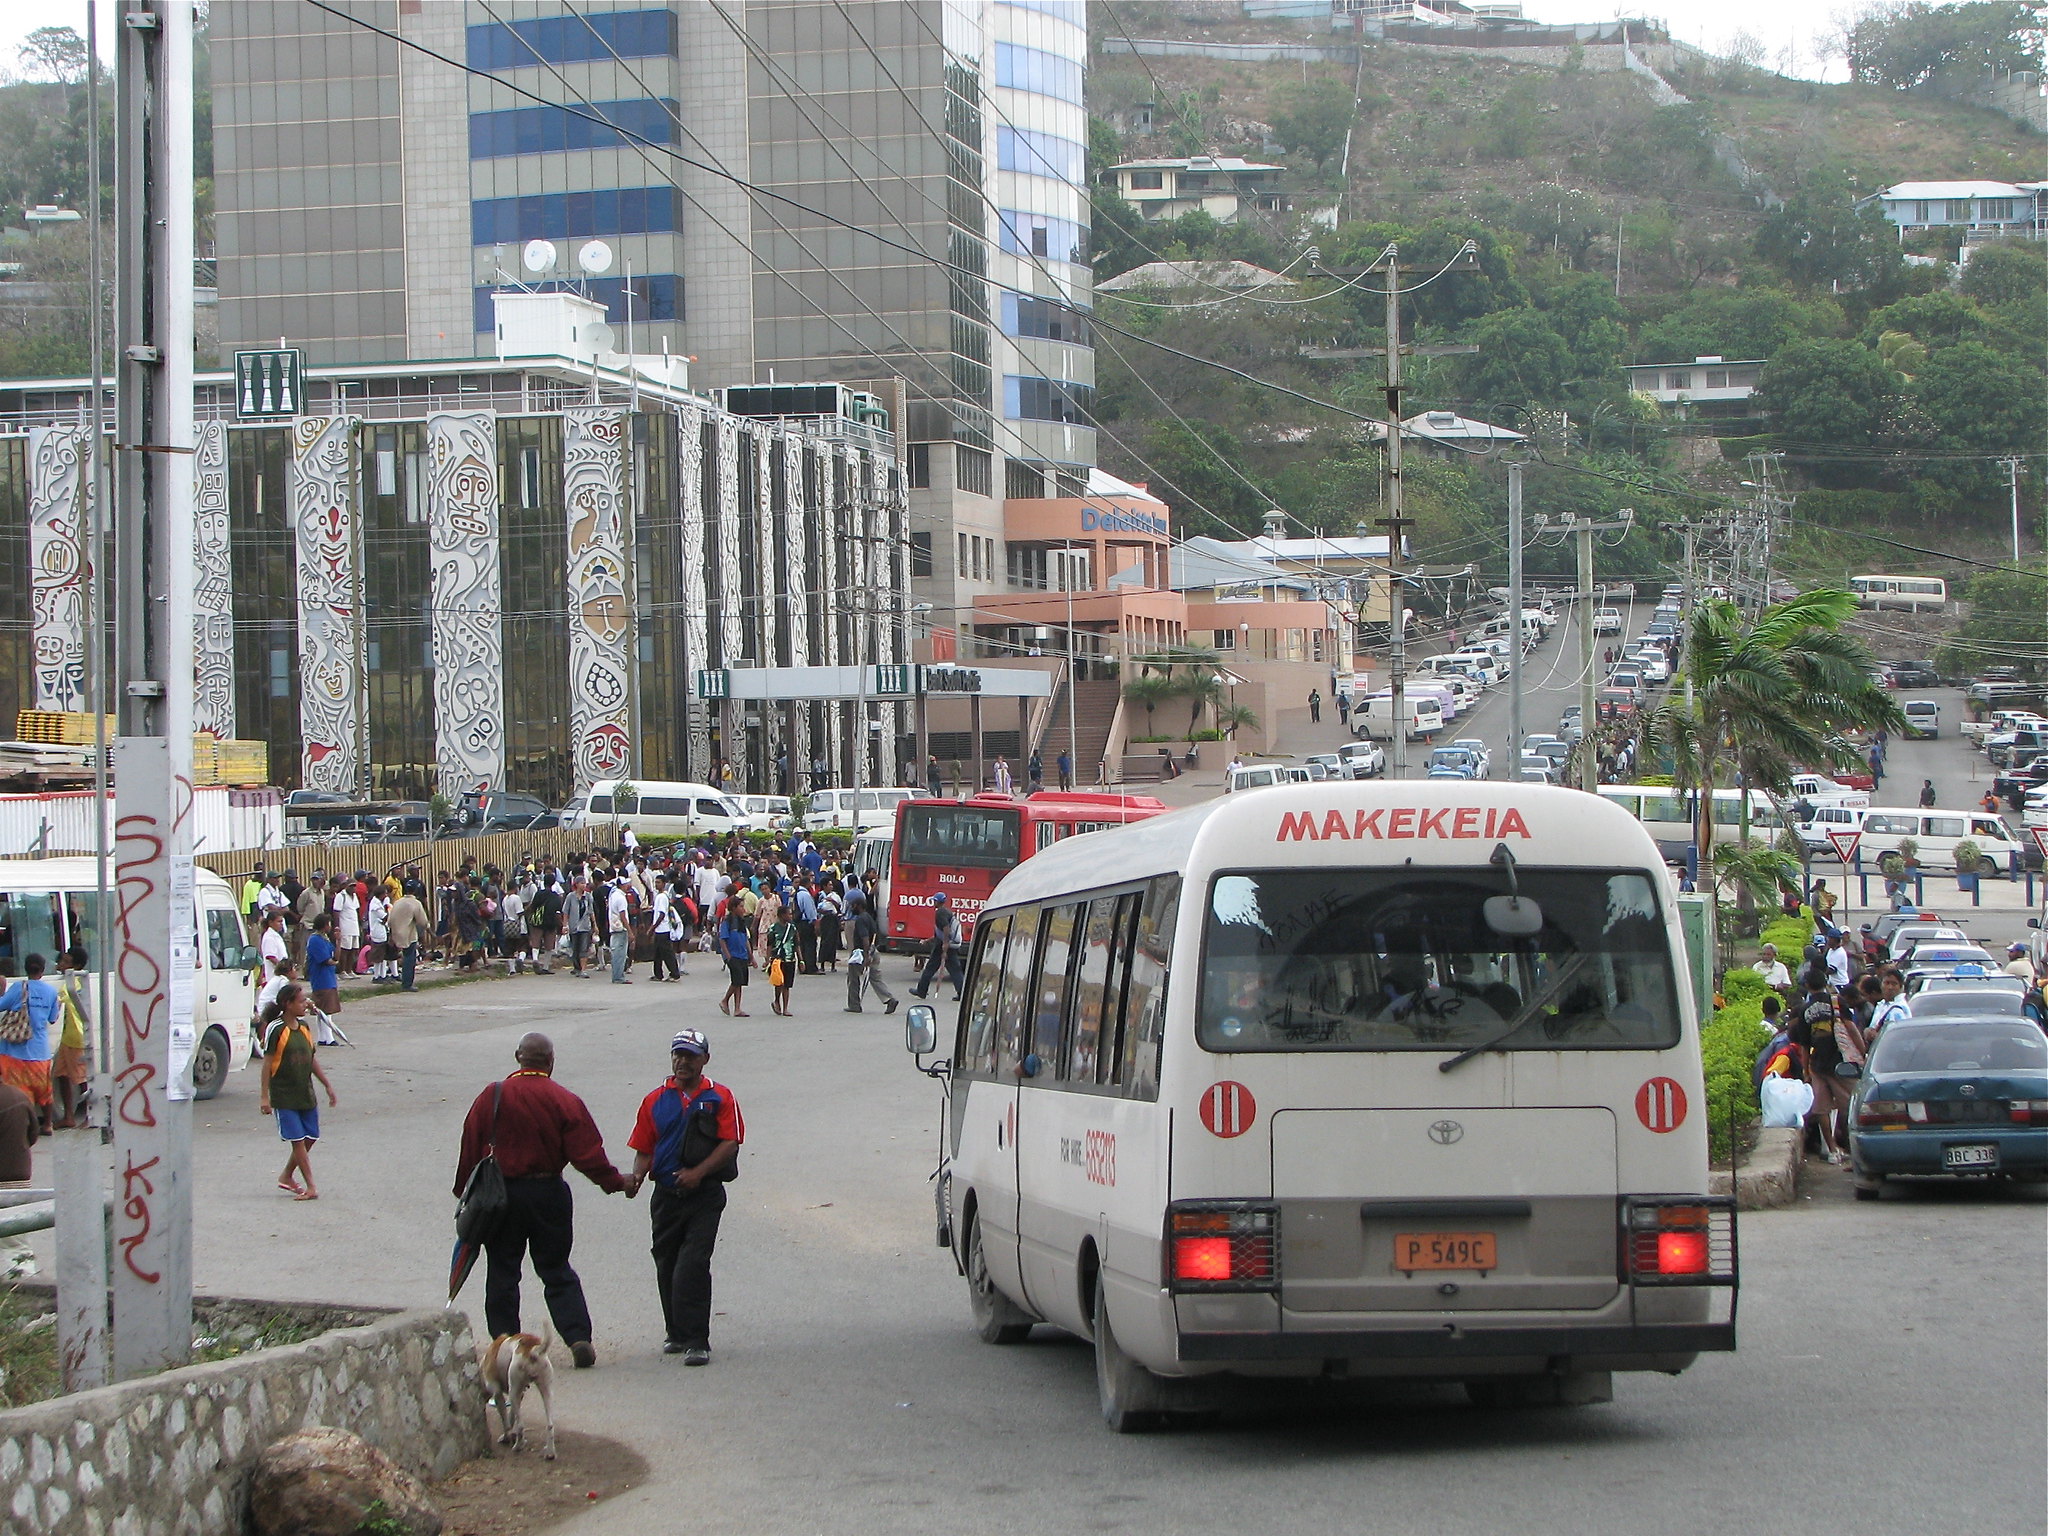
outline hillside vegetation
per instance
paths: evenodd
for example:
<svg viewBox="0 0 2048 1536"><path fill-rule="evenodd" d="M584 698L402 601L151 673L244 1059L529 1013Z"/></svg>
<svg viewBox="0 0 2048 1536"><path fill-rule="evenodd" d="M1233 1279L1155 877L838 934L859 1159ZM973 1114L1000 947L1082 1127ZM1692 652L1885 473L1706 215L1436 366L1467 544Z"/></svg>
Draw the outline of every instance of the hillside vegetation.
<svg viewBox="0 0 2048 1536"><path fill-rule="evenodd" d="M1435 53L1389 43L1365 48L1359 67L1096 54L1090 79L1096 170L1135 154L1239 153L1288 165L1294 215L1222 226L1200 214L1148 225L1107 188L1098 191L1094 242L1098 280L1162 256L1237 256L1305 280L1286 305L1191 291L1098 297L1103 461L1167 494L1189 530L1254 527L1265 505L1281 505L1302 525L1344 532L1382 512L1379 452L1355 418L1190 361L1207 357L1365 416L1382 413L1379 361L1306 361L1302 347L1371 347L1383 341L1383 299L1310 275L1309 244L1330 268L1368 262L1392 241L1422 277L1475 240L1481 270L1441 277L1406 305L1411 341L1477 344L1477 356L1414 359L1407 412L1446 407L1528 433L1546 460L1527 474L1532 513L1635 507L1640 529L1600 563L1615 574L1658 575L1678 545L1664 525L1748 495L1752 452L1780 453L1775 472L1798 499L1778 547L1793 580L1836 578L1856 569L1942 569L1928 544L1974 559L2009 551L2003 454L2039 452L2048 436L2048 264L2030 241L1988 247L1959 275L1952 241L1917 237L1908 247L1860 197L1902 179L2038 179L2045 141L2005 116L1876 82L1822 86L1684 52L1665 76L1690 101L1662 107L1634 75ZM1425 560L1504 570L1503 471L1495 460L1450 457L1417 465L1408 492ZM1768 360L1749 419L1689 422L1630 396L1620 365L1709 355ZM1297 25L1247 22L1236 5L1128 4L1090 8L1098 33L1217 41L1349 41ZM2041 528L2039 473L2022 480L2023 516ZM1139 102L1154 103L1150 135L1124 132ZM1335 207L1335 229L1307 216Z"/></svg>

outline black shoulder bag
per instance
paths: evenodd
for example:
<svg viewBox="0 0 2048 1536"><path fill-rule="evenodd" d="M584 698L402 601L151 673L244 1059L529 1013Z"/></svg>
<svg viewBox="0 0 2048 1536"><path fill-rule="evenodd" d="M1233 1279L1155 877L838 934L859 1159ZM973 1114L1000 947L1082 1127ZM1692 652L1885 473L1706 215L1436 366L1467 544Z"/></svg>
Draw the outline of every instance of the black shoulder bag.
<svg viewBox="0 0 2048 1536"><path fill-rule="evenodd" d="M688 1121L678 1154L680 1167L694 1168L710 1156L722 1140L718 1128L718 1113L723 1104L715 1089L699 1096L688 1112ZM738 1177L738 1159L736 1155L713 1177L717 1183L730 1183Z"/></svg>
<svg viewBox="0 0 2048 1536"><path fill-rule="evenodd" d="M455 1218L457 1235L461 1241L479 1243L488 1239L504 1215L508 1202L505 1180L495 1154L495 1137L503 1082L494 1085L491 1124L491 1142L473 1169L460 1197Z"/></svg>

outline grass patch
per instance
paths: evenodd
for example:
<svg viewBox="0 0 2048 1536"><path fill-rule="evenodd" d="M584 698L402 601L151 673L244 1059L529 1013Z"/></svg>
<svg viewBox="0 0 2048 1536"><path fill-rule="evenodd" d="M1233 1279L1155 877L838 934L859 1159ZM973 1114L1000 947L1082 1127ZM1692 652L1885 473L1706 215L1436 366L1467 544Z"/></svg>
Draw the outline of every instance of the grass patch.
<svg viewBox="0 0 2048 1536"><path fill-rule="evenodd" d="M48 1294L11 1287L0 1288L0 1408L20 1407L58 1395L61 1390L61 1373L58 1360L56 1318Z"/></svg>

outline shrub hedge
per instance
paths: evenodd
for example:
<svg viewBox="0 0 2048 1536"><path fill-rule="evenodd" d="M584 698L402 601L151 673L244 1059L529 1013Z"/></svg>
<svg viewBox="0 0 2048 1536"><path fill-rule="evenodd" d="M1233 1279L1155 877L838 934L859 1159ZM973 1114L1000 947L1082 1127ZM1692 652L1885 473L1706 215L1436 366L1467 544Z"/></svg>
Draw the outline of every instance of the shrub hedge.
<svg viewBox="0 0 2048 1536"><path fill-rule="evenodd" d="M1762 999L1771 991L1752 967L1740 966L1723 973L1715 1011L1702 1025L1701 1045L1706 1086L1710 1158L1717 1163L1728 1160L1732 1136L1745 1136L1760 1114L1752 1073L1755 1057L1769 1041L1771 1032L1762 1022ZM1764 926L1758 938L1777 947L1780 959L1792 970L1814 933L1810 909L1802 908L1800 916L1780 916Z"/></svg>

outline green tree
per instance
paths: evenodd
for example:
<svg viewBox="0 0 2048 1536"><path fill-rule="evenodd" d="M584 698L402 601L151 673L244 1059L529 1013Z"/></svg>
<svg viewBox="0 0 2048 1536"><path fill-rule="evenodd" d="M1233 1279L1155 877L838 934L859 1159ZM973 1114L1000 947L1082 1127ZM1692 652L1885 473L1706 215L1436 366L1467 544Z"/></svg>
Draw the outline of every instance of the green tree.
<svg viewBox="0 0 2048 1536"><path fill-rule="evenodd" d="M1896 231L1874 204L1857 209L1854 190L1841 172L1829 170L1810 175L1785 203L1767 217L1759 229L1755 243L1757 255L1808 289L1876 287L1893 278L1902 264Z"/></svg>
<svg viewBox="0 0 2048 1536"><path fill-rule="evenodd" d="M30 32L17 51L27 79L52 81L67 85L84 84L88 71L88 55L85 41L75 28L65 26L45 26Z"/></svg>
<svg viewBox="0 0 2048 1536"><path fill-rule="evenodd" d="M2040 307L2048 296L2048 254L2033 245L2016 242L1995 242L1978 248L1964 268L1959 285L1963 294L1988 307L2027 306Z"/></svg>
<svg viewBox="0 0 2048 1536"><path fill-rule="evenodd" d="M1482 317L1466 329L1464 338L1480 347L1478 354L1458 359L1460 394L1483 413L1500 405L1555 404L1575 370L1571 349L1542 313L1527 307L1497 311Z"/></svg>
<svg viewBox="0 0 2048 1536"><path fill-rule="evenodd" d="M2025 657L2048 657L2048 569L2036 563L1981 573L1971 578L1962 594L1967 598L1969 614L1959 627L1958 636L1942 648L1937 658L1941 668L1970 673L1985 665L2012 664L2016 654ZM2045 666L2038 660L2019 663L2030 674L2040 676Z"/></svg>
<svg viewBox="0 0 2048 1536"><path fill-rule="evenodd" d="M1543 297L1544 316L1570 350L1574 380L1582 397L1620 382L1617 364L1626 340L1624 312L1607 281L1588 273L1567 277Z"/></svg>
<svg viewBox="0 0 2048 1536"><path fill-rule="evenodd" d="M1731 359L1768 359L1792 341L1835 334L1842 324L1842 310L1829 299L1802 300L1783 289L1766 287L1702 292L1662 319L1644 324L1638 335L1634 357L1641 362L1688 361L1698 356L1715 355Z"/></svg>
<svg viewBox="0 0 2048 1536"><path fill-rule="evenodd" d="M1934 351L1914 379L1913 399L1939 435L1938 448L1950 454L1992 455L2034 452L2048 435L2048 394L2044 394L2039 364L1970 340ZM1984 494L2000 481L1993 464L1961 461L1936 464L1935 470L1946 483L1967 494Z"/></svg>
<svg viewBox="0 0 2048 1536"><path fill-rule="evenodd" d="M1335 79L1324 76L1302 85L1288 87L1276 93L1271 122L1276 137L1284 147L1310 157L1319 173L1328 159L1339 151L1356 118L1351 88Z"/></svg>
<svg viewBox="0 0 2048 1536"><path fill-rule="evenodd" d="M1902 333L1931 348L1966 339L1980 339L1987 326L1987 317L1975 302L1945 290L1903 299L1872 313L1861 334L1865 345L1874 345L1887 333Z"/></svg>
<svg viewBox="0 0 2048 1536"><path fill-rule="evenodd" d="M1374 262L1389 245L1398 245L1405 269L1404 284L1416 283L1449 263L1469 238L1478 248L1478 270L1447 273L1416 293L1408 305L1408 325L1450 327L1497 310L1528 305L1530 295L1515 273L1514 248L1507 238L1476 219L1438 218L1417 226L1385 222L1344 224L1321 242L1325 263L1333 267L1361 266ZM1375 289L1384 290L1383 278L1363 278L1346 295L1361 331L1383 331L1385 301Z"/></svg>
<svg viewBox="0 0 2048 1536"><path fill-rule="evenodd" d="M1764 610L1752 621L1732 602L1711 599L1696 605L1687 628L1683 669L1646 729L1649 740L1687 766L1693 788L1717 786L1725 773L1738 768L1749 786L1783 794L1796 765L1835 763L1849 751L1841 733L1853 729L1900 728L1903 719L1889 692L1872 679L1874 663L1863 642L1842 632L1842 625L1857 609L1851 592L1822 588ZM1701 794L1695 824L1696 846L1711 860L1715 839L1710 795ZM1742 840L1748 833L1746 800Z"/></svg>
<svg viewBox="0 0 2048 1536"><path fill-rule="evenodd" d="M1755 407L1782 436L1801 441L1846 446L1866 446L1876 439L1897 388L1896 377L1872 351L1854 342L1839 339L1796 342L1775 355L1762 371L1755 397Z"/></svg>
<svg viewBox="0 0 2048 1536"><path fill-rule="evenodd" d="M1868 8L1849 25L1843 41L1852 80L1904 89L1923 84L1938 71L1951 66L1974 72L1988 69L2039 71L2043 68L2040 7L2025 0L1974 0L1970 3L1930 5L1921 0Z"/></svg>

